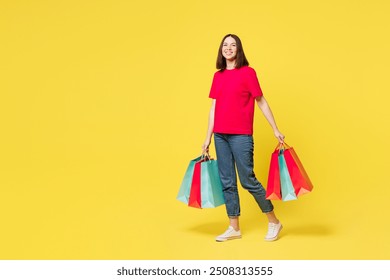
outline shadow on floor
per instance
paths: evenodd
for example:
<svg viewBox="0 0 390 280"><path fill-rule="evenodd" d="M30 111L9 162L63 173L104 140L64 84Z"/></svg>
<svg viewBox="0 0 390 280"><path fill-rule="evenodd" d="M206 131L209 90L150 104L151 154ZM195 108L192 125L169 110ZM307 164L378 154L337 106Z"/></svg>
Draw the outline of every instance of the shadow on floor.
<svg viewBox="0 0 390 280"><path fill-rule="evenodd" d="M214 236L215 235L226 230L227 226L226 222L214 222L216 223L211 223L195 225L195 226L187 228L186 230L193 232L200 233L198 234L212 235Z"/></svg>
<svg viewBox="0 0 390 280"><path fill-rule="evenodd" d="M317 224L316 225L310 224L304 224L306 225L296 226L292 227L284 226L283 233L283 235L287 235L306 236L324 236L331 235L335 232L333 231L332 231L330 226Z"/></svg>
<svg viewBox="0 0 390 280"><path fill-rule="evenodd" d="M334 234L334 230L331 230L331 226L323 224L306 224L302 225L297 225L291 227L285 224L280 236L311 236L315 237L324 236L329 236ZM227 226L226 222L220 222L210 223L195 225L191 227L184 229L193 232L206 235L216 235L226 230ZM253 225L249 224L245 226L245 231L252 231L255 227L260 228L259 224L255 224Z"/></svg>

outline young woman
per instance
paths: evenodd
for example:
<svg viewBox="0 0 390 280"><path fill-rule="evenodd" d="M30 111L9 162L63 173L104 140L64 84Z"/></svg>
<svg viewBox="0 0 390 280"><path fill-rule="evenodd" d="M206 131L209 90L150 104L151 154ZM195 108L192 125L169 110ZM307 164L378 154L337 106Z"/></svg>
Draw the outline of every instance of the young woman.
<svg viewBox="0 0 390 280"><path fill-rule="evenodd" d="M253 128L254 108L256 103L273 129L275 136L282 144L285 136L279 131L270 108L262 93L255 70L250 67L244 53L241 41L237 35L229 34L223 38L219 48L216 66L218 70L214 75L209 97L213 99L210 111L207 135L202 147L203 153L207 152L213 135L215 143L219 172L223 187L226 209L230 225L224 233L216 237L216 241L225 241L242 237L239 225L240 205L237 186L236 167L242 187L251 193L262 211L268 217L268 231L265 237L265 241L272 241L277 239L282 226L275 214L273 205L270 200L265 199L265 190L254 174L253 151L254 147L253 136Z"/></svg>

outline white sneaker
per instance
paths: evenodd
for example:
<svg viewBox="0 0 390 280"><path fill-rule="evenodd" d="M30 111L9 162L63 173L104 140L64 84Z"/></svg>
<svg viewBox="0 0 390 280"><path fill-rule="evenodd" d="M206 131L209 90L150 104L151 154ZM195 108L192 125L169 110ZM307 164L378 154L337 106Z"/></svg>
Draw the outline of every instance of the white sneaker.
<svg viewBox="0 0 390 280"><path fill-rule="evenodd" d="M273 223L269 223L268 226L268 231L266 236L265 237L265 241L273 241L279 238L278 237L278 236L282 228L283 228L281 223L280 222L277 224Z"/></svg>
<svg viewBox="0 0 390 280"><path fill-rule="evenodd" d="M216 237L216 241L221 242L230 240L235 239L241 238L241 234L240 230L236 231L232 226L228 226L230 227L222 234Z"/></svg>

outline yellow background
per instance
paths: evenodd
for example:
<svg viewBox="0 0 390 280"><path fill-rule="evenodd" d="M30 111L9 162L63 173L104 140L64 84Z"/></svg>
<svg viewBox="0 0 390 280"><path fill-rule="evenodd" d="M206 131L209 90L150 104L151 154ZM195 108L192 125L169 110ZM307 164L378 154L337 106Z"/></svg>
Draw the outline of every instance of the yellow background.
<svg viewBox="0 0 390 280"><path fill-rule="evenodd" d="M390 5L387 1L311 1L307 0L287 1L169 1L47 1L0 1L0 210L1 216L0 259L390 259L390 227L388 221L390 195L389 174L389 109L390 21L388 17ZM314 184L313 192L292 202L275 202L276 212L285 227L278 242L265 243L266 221L249 195L240 188L242 211L241 225L244 239L218 244L213 239L227 228L224 206L201 210L190 208L175 199L189 161L199 155L206 132L210 101L208 96L220 41L226 33L235 33L241 37L248 60L258 73L259 80L281 131L286 135L286 142L295 148ZM260 181L266 184L270 156L276 144L271 128L256 107L255 124L255 171ZM215 156L213 144L210 151Z"/></svg>

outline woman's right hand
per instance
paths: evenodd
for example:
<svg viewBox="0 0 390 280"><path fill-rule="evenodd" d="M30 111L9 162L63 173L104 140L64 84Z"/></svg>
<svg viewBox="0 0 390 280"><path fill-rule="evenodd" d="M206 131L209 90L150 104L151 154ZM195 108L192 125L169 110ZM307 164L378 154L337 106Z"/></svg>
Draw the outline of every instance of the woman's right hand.
<svg viewBox="0 0 390 280"><path fill-rule="evenodd" d="M209 151L209 146L211 141L210 139L206 139L203 144L202 147L202 154L210 152Z"/></svg>

